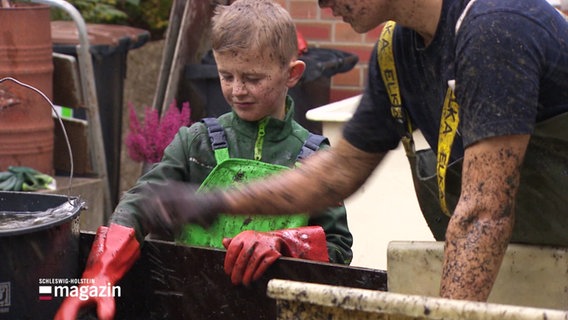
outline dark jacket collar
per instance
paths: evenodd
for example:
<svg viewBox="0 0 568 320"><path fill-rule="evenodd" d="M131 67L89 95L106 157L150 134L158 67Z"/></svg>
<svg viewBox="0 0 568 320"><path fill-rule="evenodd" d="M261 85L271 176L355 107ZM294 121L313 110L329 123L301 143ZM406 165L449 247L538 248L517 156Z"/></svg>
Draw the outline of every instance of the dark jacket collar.
<svg viewBox="0 0 568 320"><path fill-rule="evenodd" d="M279 141L284 139L292 133L292 123L294 119L294 100L289 96L286 97L286 113L284 119L282 120L270 117L265 129L265 140L274 141ZM250 138L255 138L258 133L258 129L260 121L245 121L238 117L236 113L233 112L233 126L239 135L243 135Z"/></svg>

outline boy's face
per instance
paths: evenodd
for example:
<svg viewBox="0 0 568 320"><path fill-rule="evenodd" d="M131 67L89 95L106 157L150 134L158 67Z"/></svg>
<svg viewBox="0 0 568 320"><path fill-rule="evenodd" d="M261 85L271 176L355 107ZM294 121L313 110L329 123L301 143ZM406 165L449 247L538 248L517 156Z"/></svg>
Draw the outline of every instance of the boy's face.
<svg viewBox="0 0 568 320"><path fill-rule="evenodd" d="M269 116L280 119L284 119L285 111L285 99L289 88L296 84L297 80L293 80L293 66L282 67L277 62L274 57L251 50L241 50L219 53L214 51L214 56L217 64L223 96L232 108L241 119L248 121L257 121Z"/></svg>

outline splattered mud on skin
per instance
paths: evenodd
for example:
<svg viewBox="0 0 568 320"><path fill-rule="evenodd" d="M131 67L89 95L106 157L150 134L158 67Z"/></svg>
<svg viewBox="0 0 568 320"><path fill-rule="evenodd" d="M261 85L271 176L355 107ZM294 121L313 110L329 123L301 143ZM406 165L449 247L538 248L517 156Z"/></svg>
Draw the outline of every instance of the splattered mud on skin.
<svg viewBox="0 0 568 320"><path fill-rule="evenodd" d="M271 177L265 180L254 182L250 186L231 191L227 197L231 213L239 213L256 212L260 214L283 214L297 212L316 212L326 207L336 204L354 192L365 182L384 155L376 154L370 154L355 150L345 142L341 148L341 140L337 147L319 152L307 159L303 165L295 169ZM340 148L348 150L338 150Z"/></svg>
<svg viewBox="0 0 568 320"><path fill-rule="evenodd" d="M482 301L486 301L490 293L501 264L504 253L511 236L514 223L514 197L519 185L519 171L522 161L522 152L512 147L498 149L492 153L488 152L472 154L471 159L465 161L463 176L473 180L468 184L462 184L462 196L448 227L441 291L442 297Z"/></svg>

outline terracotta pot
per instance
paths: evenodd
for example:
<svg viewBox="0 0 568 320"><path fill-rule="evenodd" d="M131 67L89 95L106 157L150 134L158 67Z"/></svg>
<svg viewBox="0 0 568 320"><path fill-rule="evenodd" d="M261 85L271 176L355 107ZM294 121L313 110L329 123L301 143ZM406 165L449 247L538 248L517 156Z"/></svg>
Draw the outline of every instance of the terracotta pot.
<svg viewBox="0 0 568 320"><path fill-rule="evenodd" d="M54 137L51 105L36 92L18 85L14 82L7 80L0 83L0 171L5 171L7 167L11 165L31 167L46 174L53 174L53 143ZM49 6L40 4L21 3L9 8L0 8L0 19L2 26L2 30L0 38L0 79L10 77L36 88L52 100L53 74L52 49Z"/></svg>
<svg viewBox="0 0 568 320"><path fill-rule="evenodd" d="M52 99L53 83L53 75L52 44L50 20L50 9L48 5L28 3L20 3L8 8L0 8L0 21L2 21L2 32L0 38L0 78L11 77L35 87Z"/></svg>

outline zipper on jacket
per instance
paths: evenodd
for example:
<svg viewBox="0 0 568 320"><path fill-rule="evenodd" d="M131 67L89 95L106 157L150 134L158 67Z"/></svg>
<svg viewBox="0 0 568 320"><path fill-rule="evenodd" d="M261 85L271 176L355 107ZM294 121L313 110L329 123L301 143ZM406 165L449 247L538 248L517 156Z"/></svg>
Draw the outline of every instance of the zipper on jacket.
<svg viewBox="0 0 568 320"><path fill-rule="evenodd" d="M262 150L265 133L265 128L269 120L269 117L267 117L258 122L258 132L254 150L254 159L258 161L260 161L262 157Z"/></svg>

